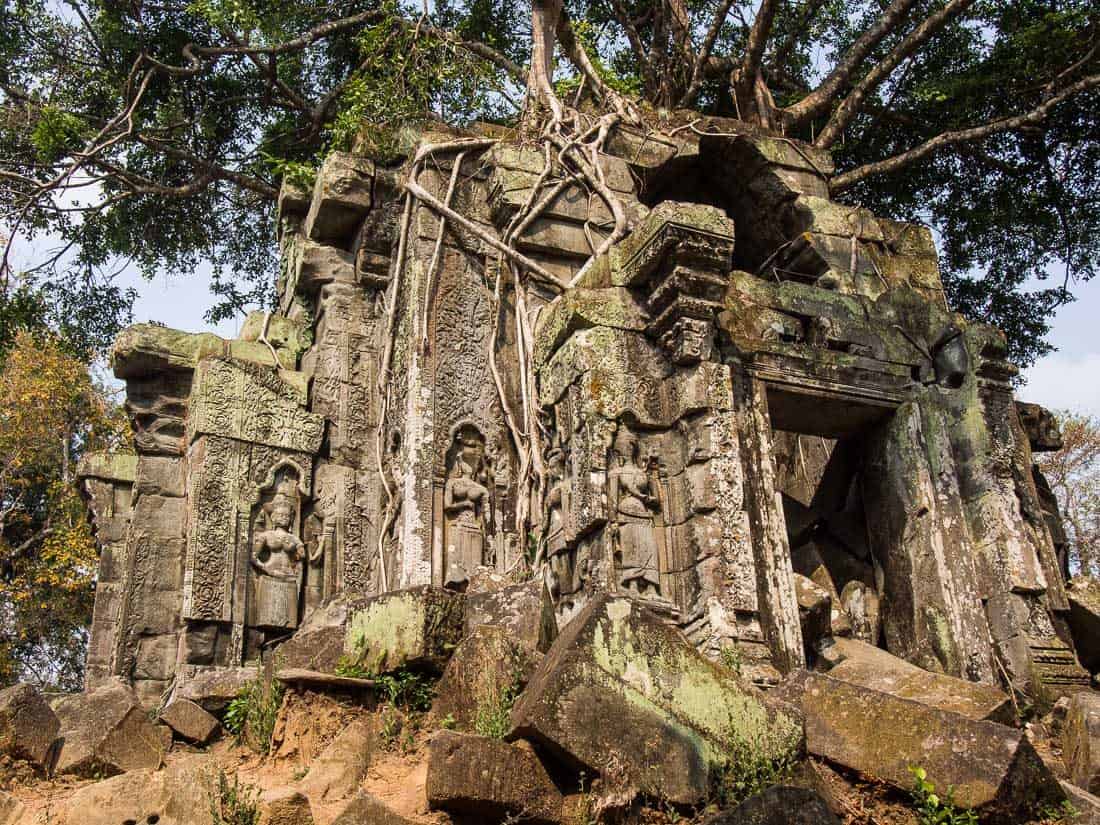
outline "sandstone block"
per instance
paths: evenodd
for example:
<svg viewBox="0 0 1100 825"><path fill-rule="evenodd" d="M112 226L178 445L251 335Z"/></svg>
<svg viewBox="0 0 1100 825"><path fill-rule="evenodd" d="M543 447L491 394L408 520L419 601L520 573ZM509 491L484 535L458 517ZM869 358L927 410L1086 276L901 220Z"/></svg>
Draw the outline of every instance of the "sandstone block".
<svg viewBox="0 0 1100 825"><path fill-rule="evenodd" d="M210 821L210 807L214 778L210 771L204 767L202 757L197 755L177 762L162 770L137 770L85 786L76 791L57 811L57 825L118 825L122 823L169 825L193 825Z"/></svg>
<svg viewBox="0 0 1100 825"><path fill-rule="evenodd" d="M1067 592L1070 605L1069 622L1077 654L1082 664L1092 673L1100 672L1100 581L1090 576L1076 576L1070 580Z"/></svg>
<svg viewBox="0 0 1100 825"><path fill-rule="evenodd" d="M22 821L25 811L25 807L21 801L8 793L0 791L0 825L17 825Z"/></svg>
<svg viewBox="0 0 1100 825"><path fill-rule="evenodd" d="M592 774L612 771L641 793L680 804L695 804L705 798L713 770L724 763L732 740L751 744L763 758L774 758L800 748L802 734L792 713L769 706L758 691L698 653L680 633L631 600L603 595L593 599L560 634L512 711L512 728L508 739L527 738L570 766Z"/></svg>
<svg viewBox="0 0 1100 825"><path fill-rule="evenodd" d="M433 738L430 748L426 790L430 807L452 813L497 820L512 816L520 818L524 821L553 823L560 819L562 810L562 796L536 755L525 743L509 744L496 739L446 731L442 731Z"/></svg>
<svg viewBox="0 0 1100 825"><path fill-rule="evenodd" d="M1093 794L1100 792L1100 695L1090 692L1080 692L1071 696L1062 730L1062 740L1063 756L1070 781Z"/></svg>
<svg viewBox="0 0 1100 825"><path fill-rule="evenodd" d="M332 152L326 158L317 175L311 204L305 220L304 231L309 238L321 241L342 239L350 235L371 208L374 171L373 163L365 158L342 152Z"/></svg>
<svg viewBox="0 0 1100 825"><path fill-rule="evenodd" d="M464 596L440 588L422 586L369 598L345 594L336 597L312 613L290 640L280 647L281 661L286 668L299 668L332 673L341 664L360 667L369 672L379 673L405 666L420 666L442 670L462 635Z"/></svg>
<svg viewBox="0 0 1100 825"><path fill-rule="evenodd" d="M795 573L794 578L795 590L799 608L799 615L804 643L811 649L815 648L820 641L832 635L832 601L830 593L805 576Z"/></svg>
<svg viewBox="0 0 1100 825"><path fill-rule="evenodd" d="M259 815L256 825L314 825L309 799L301 793L289 788L274 788L261 794L259 801Z"/></svg>
<svg viewBox="0 0 1100 825"><path fill-rule="evenodd" d="M465 603L464 635L469 635L479 627L488 625L502 628L507 631L513 643L531 654L548 650L557 635L558 630L553 605L543 582L541 578L518 584L505 586L490 592L468 593Z"/></svg>
<svg viewBox="0 0 1100 825"><path fill-rule="evenodd" d="M174 693L174 698L190 700L208 712L215 713L222 710L251 682L257 678L257 669L250 667L204 667L186 670L178 674L179 684Z"/></svg>
<svg viewBox="0 0 1100 825"><path fill-rule="evenodd" d="M978 721L983 720L1011 724L1015 721L1015 710L1008 695L994 686L969 681L924 670L881 649L855 639L843 639L837 638L825 654L825 658L834 663L828 671L829 676L863 687L887 693L899 698L911 700Z"/></svg>
<svg viewBox="0 0 1100 825"><path fill-rule="evenodd" d="M839 821L829 808L824 799L813 791L806 788L787 785L775 785L751 797L732 809L720 812L704 820L704 825L798 825L839 825Z"/></svg>
<svg viewBox="0 0 1100 825"><path fill-rule="evenodd" d="M59 774L90 775L100 772L111 774L143 769L157 769L163 761L163 748L161 739L134 691L115 681L89 693L71 695L58 702L55 711L60 722L61 750L54 770Z"/></svg>
<svg viewBox="0 0 1100 825"><path fill-rule="evenodd" d="M374 744L373 731L367 723L361 720L356 720L347 726L310 764L308 772L298 787L312 800L322 802L344 799L354 794L367 773Z"/></svg>
<svg viewBox="0 0 1100 825"><path fill-rule="evenodd" d="M18 684L0 692L0 753L17 760L25 760L42 769L48 768L53 746L61 724L54 712L35 688L28 684Z"/></svg>
<svg viewBox="0 0 1100 825"><path fill-rule="evenodd" d="M801 683L807 752L907 792L913 784L910 766L923 766L930 780L939 788L953 787L956 805L975 809L993 822L1020 822L1040 804L1064 800L1064 792L1021 731L986 721L976 721L963 716L817 674L804 674L796 678Z"/></svg>
<svg viewBox="0 0 1100 825"><path fill-rule="evenodd" d="M411 825L410 821L399 815L375 797L364 791L360 791L337 816L330 825Z"/></svg>
<svg viewBox="0 0 1100 825"><path fill-rule="evenodd" d="M477 730L498 720L506 726L512 702L530 678L537 662L531 650L522 649L506 628L493 625L480 625L458 645L437 686L433 712L438 720L451 718L459 730Z"/></svg>
<svg viewBox="0 0 1100 825"><path fill-rule="evenodd" d="M204 743L210 740L219 728L218 720L196 703L188 699L178 698L171 701L160 714L160 720L183 738L196 743Z"/></svg>

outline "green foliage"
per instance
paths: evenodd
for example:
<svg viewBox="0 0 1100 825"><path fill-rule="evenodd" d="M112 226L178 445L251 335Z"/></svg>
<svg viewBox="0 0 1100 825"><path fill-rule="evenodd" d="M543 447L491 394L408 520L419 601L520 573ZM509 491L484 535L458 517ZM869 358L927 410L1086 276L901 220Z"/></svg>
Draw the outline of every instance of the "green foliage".
<svg viewBox="0 0 1100 825"><path fill-rule="evenodd" d="M315 182L317 171L316 167L308 163L277 157L265 152L261 154L268 167L278 178L302 189L311 190Z"/></svg>
<svg viewBox="0 0 1100 825"><path fill-rule="evenodd" d="M429 710L434 696L434 680L424 674L402 668L392 672L374 677L377 687L391 705L407 713L423 712Z"/></svg>
<svg viewBox="0 0 1100 825"><path fill-rule="evenodd" d="M257 825L260 819L259 790L252 786L240 782L235 774L231 782L223 770L219 770L211 792L210 809L211 825Z"/></svg>
<svg viewBox="0 0 1100 825"><path fill-rule="evenodd" d="M726 668L740 675L742 674L743 660L743 654L740 648L736 644L733 644L722 647L719 654L721 664Z"/></svg>
<svg viewBox="0 0 1100 825"><path fill-rule="evenodd" d="M724 736L724 761L712 771L712 799L721 808L731 807L781 781L789 775L801 757L800 733L796 730L783 734L777 730L767 729L757 735L747 736L741 732L740 727L731 719Z"/></svg>
<svg viewBox="0 0 1100 825"><path fill-rule="evenodd" d="M506 685L499 687L494 686L483 691L476 704L474 723L474 730L479 735L502 740L511 727L510 717L512 709L518 696L522 689L522 684L518 676L513 676L512 680Z"/></svg>
<svg viewBox="0 0 1100 825"><path fill-rule="evenodd" d="M928 780L926 769L918 766L910 766L909 771L914 775L915 783L911 796L919 817L921 825L977 825L978 821L977 815L971 809L957 808L953 802L953 790L950 786L942 797L936 794L934 784Z"/></svg>
<svg viewBox="0 0 1100 825"><path fill-rule="evenodd" d="M1070 800L1066 799L1057 804L1046 803L1039 807L1036 818L1039 822L1045 825L1057 825L1061 823L1072 822L1079 816L1079 812Z"/></svg>
<svg viewBox="0 0 1100 825"><path fill-rule="evenodd" d="M452 714L449 714L440 721L440 727L445 730L455 730L457 726L457 721Z"/></svg>
<svg viewBox="0 0 1100 825"><path fill-rule="evenodd" d="M243 743L258 753L267 754L270 749L272 734L285 691L283 685L276 680L268 681L264 679L262 673L257 673L256 678L243 688L229 704L221 722L227 729L236 736L238 743Z"/></svg>
<svg viewBox="0 0 1100 825"><path fill-rule="evenodd" d="M44 164L53 164L79 146L84 129L84 123L80 118L52 106L47 106L42 109L30 135L30 140L34 147L39 161Z"/></svg>
<svg viewBox="0 0 1100 825"><path fill-rule="evenodd" d="M340 657L334 670L335 675L349 678L370 679L374 677L374 671L362 664L356 657L345 655Z"/></svg>

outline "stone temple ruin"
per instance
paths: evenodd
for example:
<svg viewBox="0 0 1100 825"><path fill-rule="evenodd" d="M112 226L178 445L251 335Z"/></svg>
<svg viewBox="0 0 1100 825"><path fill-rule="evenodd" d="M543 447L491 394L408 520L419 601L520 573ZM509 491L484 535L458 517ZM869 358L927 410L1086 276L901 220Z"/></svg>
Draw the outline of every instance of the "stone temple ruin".
<svg viewBox="0 0 1100 825"><path fill-rule="evenodd" d="M753 680L766 687L818 655L831 636L862 639L927 670L1016 689L1017 696L1057 695L1089 684L1070 636L1057 510L1033 475L1032 451L1057 445L1043 411L1015 403L1002 333L953 313L945 301L931 231L829 200L830 156L810 146L719 119L701 119L693 127L645 134L620 128L599 160L614 206L556 168L545 174L543 151L485 128L468 133L422 131L408 138L405 158L385 164L358 150L328 157L311 193L285 186L278 203L281 259L276 310L251 315L236 341L139 324L120 335L112 355L115 374L125 382L137 456L90 456L81 470L102 551L87 673L89 690L118 676L152 707L170 690L262 660L333 601L428 585L473 593L488 579L538 582L561 627L600 592L625 593L644 602L711 658L733 653ZM598 255L621 208L631 232Z"/></svg>

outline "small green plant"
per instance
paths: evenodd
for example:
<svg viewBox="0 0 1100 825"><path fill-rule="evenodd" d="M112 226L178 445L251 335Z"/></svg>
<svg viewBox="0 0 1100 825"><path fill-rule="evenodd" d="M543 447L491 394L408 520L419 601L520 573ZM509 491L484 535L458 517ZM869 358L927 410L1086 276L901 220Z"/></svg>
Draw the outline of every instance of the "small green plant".
<svg viewBox="0 0 1100 825"><path fill-rule="evenodd" d="M457 726L457 721L453 714L449 714L440 721L440 727L445 730L455 730Z"/></svg>
<svg viewBox="0 0 1100 825"><path fill-rule="evenodd" d="M261 817L258 801L259 793L258 789L246 784L241 783L235 774L231 782L223 770L219 770L211 794L210 809L212 825L256 825Z"/></svg>
<svg viewBox="0 0 1100 825"><path fill-rule="evenodd" d="M1059 823L1072 822L1080 813L1068 798L1057 805L1048 802L1039 807L1036 817L1039 822L1054 825Z"/></svg>
<svg viewBox="0 0 1100 825"><path fill-rule="evenodd" d="M781 781L788 776L800 758L801 744L800 732L795 728L771 730L767 729L751 736L742 733L739 726L731 719L724 736L725 758L712 773L712 799L722 808L731 807Z"/></svg>
<svg viewBox="0 0 1100 825"><path fill-rule="evenodd" d="M477 702L474 724L474 731L482 736L502 740L510 728L510 720L512 708L522 688L522 682L514 674L511 680L505 687L491 686L483 691Z"/></svg>
<svg viewBox="0 0 1100 825"><path fill-rule="evenodd" d="M375 675L355 657L344 655L338 661L334 671L335 675L349 678L370 679Z"/></svg>
<svg viewBox="0 0 1100 825"><path fill-rule="evenodd" d="M282 178L286 182L301 189L312 190L316 177L316 168L310 164L283 158L261 151L261 156L263 160L274 174Z"/></svg>
<svg viewBox="0 0 1100 825"><path fill-rule="evenodd" d="M278 711L282 703L285 690L281 683L275 681L267 682L259 672L256 678L242 689L229 704L222 721L227 730L235 735L238 743L244 743L257 752L264 754L268 753Z"/></svg>
<svg viewBox="0 0 1100 825"><path fill-rule="evenodd" d="M430 709L434 696L434 682L429 676L402 668L392 672L374 677L376 685L391 705L406 712L422 712Z"/></svg>
<svg viewBox="0 0 1100 825"><path fill-rule="evenodd" d="M742 675L743 657L741 649L735 645L729 645L721 648L719 655L721 664L726 668L735 672L739 675Z"/></svg>
<svg viewBox="0 0 1100 825"><path fill-rule="evenodd" d="M387 706L383 710L381 716L381 726L379 732L380 742L384 750L392 750L402 729L403 721L402 715L392 708Z"/></svg>
<svg viewBox="0 0 1100 825"><path fill-rule="evenodd" d="M924 768L910 765L909 770L915 778L915 784L911 795L918 814L921 825L977 825L978 821L976 814L970 809L956 807L953 801L953 788L949 786L946 792L942 797L936 793L934 784L928 780L927 773Z"/></svg>

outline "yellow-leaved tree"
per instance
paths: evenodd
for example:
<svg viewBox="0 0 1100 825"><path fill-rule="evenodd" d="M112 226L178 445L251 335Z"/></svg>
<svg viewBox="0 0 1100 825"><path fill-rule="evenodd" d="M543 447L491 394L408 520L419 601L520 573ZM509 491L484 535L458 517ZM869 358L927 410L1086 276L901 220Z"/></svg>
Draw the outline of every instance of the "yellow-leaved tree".
<svg viewBox="0 0 1100 825"><path fill-rule="evenodd" d="M110 391L93 379L87 364L67 351L63 344L46 332L19 332L0 365L0 686L27 680L45 687L80 688L94 592L96 550L86 511L75 482L76 461L87 451L128 445L130 432L121 408L112 401Z"/></svg>

